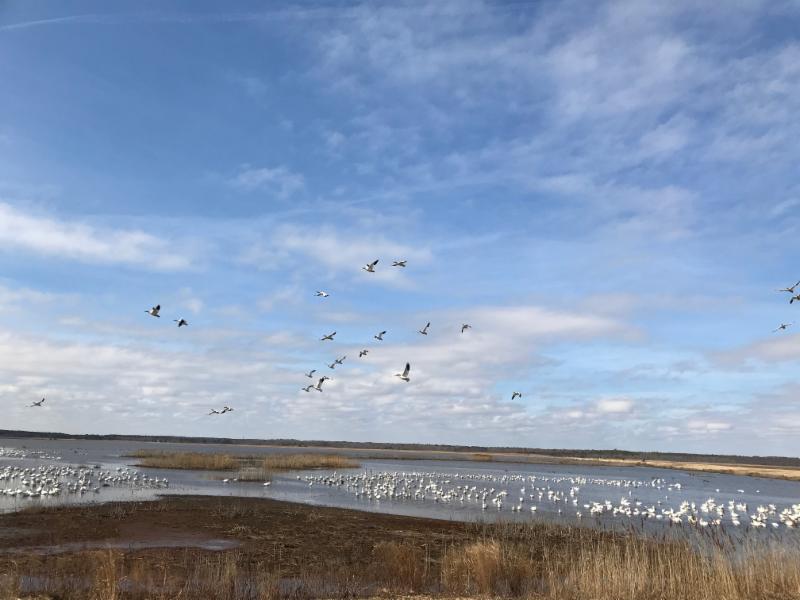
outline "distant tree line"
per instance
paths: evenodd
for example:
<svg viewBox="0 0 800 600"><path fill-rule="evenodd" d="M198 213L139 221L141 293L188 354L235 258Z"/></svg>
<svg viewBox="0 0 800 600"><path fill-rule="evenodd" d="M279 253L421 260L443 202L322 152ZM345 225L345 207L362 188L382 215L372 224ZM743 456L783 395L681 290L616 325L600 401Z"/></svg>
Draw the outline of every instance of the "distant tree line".
<svg viewBox="0 0 800 600"><path fill-rule="evenodd" d="M727 455L662 452L631 451L614 449L607 450L589 449L568 449L474 446L437 444L360 442L312 440L197 437L154 435L82 434L78 435L55 432L37 432L17 430L0 430L0 438L45 438L52 439L121 441L177 443L220 444L240 444L262 446L282 446L304 448L327 447L347 449L375 450L381 449L417 451L443 451L473 453L497 452L523 454L536 454L559 458L596 458L625 459L645 462L658 460L692 462L704 462L718 464L747 464L782 467L800 467L800 457Z"/></svg>

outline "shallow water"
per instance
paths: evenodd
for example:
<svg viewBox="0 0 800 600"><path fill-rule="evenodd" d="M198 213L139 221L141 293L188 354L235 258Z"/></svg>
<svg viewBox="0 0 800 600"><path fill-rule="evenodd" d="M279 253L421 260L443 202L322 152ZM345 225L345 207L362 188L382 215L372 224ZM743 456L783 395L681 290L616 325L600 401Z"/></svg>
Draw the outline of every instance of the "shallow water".
<svg viewBox="0 0 800 600"><path fill-rule="evenodd" d="M374 459L358 458L361 468L342 470L333 485L333 470L320 470L274 475L272 486L264 487L261 483L221 482L229 474L184 470L136 469L135 460L124 456L142 448L170 451L220 452L250 455L304 452L331 452L323 449L277 448L250 446L142 443L138 442L5 439L0 444L6 453L25 453L27 457L4 456L0 449L0 471L7 465L36 468L40 465L100 466L96 471L134 470L153 478L168 478L169 488L144 487L130 483L100 488L97 493L71 494L38 498L0 496L0 511L13 511L29 506L153 499L159 495L174 494L267 497L282 500L387 513L459 520L493 520L579 522L600 527L639 527L654 530L669 528L668 518L646 518L642 515L613 514L613 509L592 516L590 507L598 503L642 512L652 506L658 514L671 509L677 510L682 502L695 503L697 516L710 522L715 515L701 512L699 507L710 498L727 509L720 519L720 526L737 532L749 527L750 517L761 506L775 505L760 535L795 536L797 530L786 527L778 517L781 510L800 503L800 482L741 476L640 467L549 465L466 461ZM734 528L727 504L747 504L747 510L740 510L741 527ZM385 491L393 486L395 491L417 492L416 498L390 497ZM501 490L507 492L500 509L491 501ZM336 450L337 454L357 456L364 451ZM0 481L0 488L18 486L18 482ZM389 486L365 484L369 482L390 482ZM487 493L483 501L478 497L482 490ZM568 493L578 487L573 496Z"/></svg>

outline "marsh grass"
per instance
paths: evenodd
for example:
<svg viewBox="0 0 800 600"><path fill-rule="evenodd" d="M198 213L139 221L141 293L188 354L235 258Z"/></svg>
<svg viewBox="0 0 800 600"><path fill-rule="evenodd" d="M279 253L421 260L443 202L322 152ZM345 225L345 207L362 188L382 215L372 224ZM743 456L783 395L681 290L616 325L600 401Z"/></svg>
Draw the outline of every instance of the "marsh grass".
<svg viewBox="0 0 800 600"><path fill-rule="evenodd" d="M136 466L154 468L200 470L234 470L239 468L241 463L240 459L228 454L192 452L172 452L145 450L138 450L127 456L140 459Z"/></svg>
<svg viewBox="0 0 800 600"><path fill-rule="evenodd" d="M470 460L474 461L483 462L490 462L494 461L494 455L487 453L472 453L470 456Z"/></svg>
<svg viewBox="0 0 800 600"><path fill-rule="evenodd" d="M466 535L442 546L419 534L408 539L376 542L370 554L359 562L340 562L334 566L318 560L297 564L293 558L267 560L261 555L238 550L219 553L187 549L142 554L113 551L95 551L62 556L18 557L0 569L0 598L37 597L135 600L176 598L191 599L249 600L279 598L349 598L379 596L391 598L417 594L445 598L519 598L548 600L800 600L800 548L795 544L765 538L739 546L723 536L711 537L702 549L686 540L646 539L635 535L600 532L588 528L529 524L501 524L497 525L465 525ZM23 580L39 582L37 589L20 589Z"/></svg>
<svg viewBox="0 0 800 600"><path fill-rule="evenodd" d="M344 456L332 454L322 454L309 453L305 454L276 454L265 456L260 463L262 467L268 471L302 470L311 469L334 469L357 468L360 466L358 462L354 460Z"/></svg>
<svg viewBox="0 0 800 600"><path fill-rule="evenodd" d="M193 452L169 452L142 449L127 456L138 459L137 466L147 468L178 469L220 471L239 471L237 478L241 481L270 481L270 472L277 471L316 469L333 469L356 468L360 466L358 462L342 455L309 453L303 454L281 454L262 456L254 456Z"/></svg>

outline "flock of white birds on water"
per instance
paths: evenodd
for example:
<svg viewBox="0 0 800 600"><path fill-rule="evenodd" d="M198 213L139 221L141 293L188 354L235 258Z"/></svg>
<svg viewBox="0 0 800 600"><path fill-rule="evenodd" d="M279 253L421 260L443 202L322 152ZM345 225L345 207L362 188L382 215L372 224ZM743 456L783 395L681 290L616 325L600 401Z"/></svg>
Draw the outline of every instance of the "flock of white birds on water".
<svg viewBox="0 0 800 600"><path fill-rule="evenodd" d="M349 474L335 472L331 474L296 476L310 486L319 485L330 486L343 490L356 498L374 502L380 501L470 505L485 510L536 514L540 507L545 512L577 517L609 517L661 521L669 524L714 527L726 524L759 528L800 527L800 503L780 508L771 503L754 506L737 500L719 501L711 497L700 503L684 499L676 506L668 504L670 494L680 497L683 485L678 482L670 483L661 477L648 480L598 478L576 475L535 475L513 474L495 475L475 473L399 472L364 472ZM621 490L618 500L581 500L581 494L588 488L606 487ZM647 488L665 492L664 499L649 503L639 500L637 490Z"/></svg>
<svg viewBox="0 0 800 600"><path fill-rule="evenodd" d="M88 493L99 494L103 488L116 487L125 487L133 489L162 489L170 487L167 478L152 477L126 467L118 467L114 470L103 470L101 465L79 466L52 464L43 464L35 466L26 466L6 465L0 469L0 496L19 498L43 498L70 495L82 496ZM0 458L61 460L62 458L39 451L29 451L17 449L0 448Z"/></svg>

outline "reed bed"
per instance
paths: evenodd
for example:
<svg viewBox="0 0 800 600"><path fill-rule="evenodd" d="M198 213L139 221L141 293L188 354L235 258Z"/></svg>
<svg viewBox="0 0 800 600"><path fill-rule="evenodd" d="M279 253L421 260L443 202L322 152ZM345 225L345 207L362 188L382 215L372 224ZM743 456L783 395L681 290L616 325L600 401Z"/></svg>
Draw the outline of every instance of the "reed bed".
<svg viewBox="0 0 800 600"><path fill-rule="evenodd" d="M472 453L470 456L470 460L474 461L483 462L490 462L494 461L494 455L487 453Z"/></svg>
<svg viewBox="0 0 800 600"><path fill-rule="evenodd" d="M325 561L299 565L263 559L239 550L217 553L187 549L144 554L98 551L65 556L17 557L0 572L0 598L40 597L141 600L149 598L244 600L288 598L425 597L448 598L517 598L547 600L800 600L800 549L795 545L765 538L756 543L734 545L730 539L709 537L703 550L686 541L650 540L630 534L611 534L578 527L512 524L467 526L467 538L440 547L423 537L375 544L367 562L325 567Z"/></svg>
<svg viewBox="0 0 800 600"><path fill-rule="evenodd" d="M128 456L140 459L136 466L144 467L169 469L208 470L235 470L239 468L242 460L234 456L227 454L192 452L172 452L145 450L137 450Z"/></svg>
<svg viewBox="0 0 800 600"><path fill-rule="evenodd" d="M342 455L309 453L301 454L279 454L263 456L254 456L193 452L173 452L149 450L142 449L127 456L139 459L137 466L147 468L230 471L237 470L236 478L240 481L270 481L272 472L294 470L359 468L358 462Z"/></svg>
<svg viewBox="0 0 800 600"><path fill-rule="evenodd" d="M264 457L261 462L261 466L268 471L321 469L327 468L332 469L359 468L359 463L347 457L333 454L322 454L309 453L305 454L274 454Z"/></svg>

